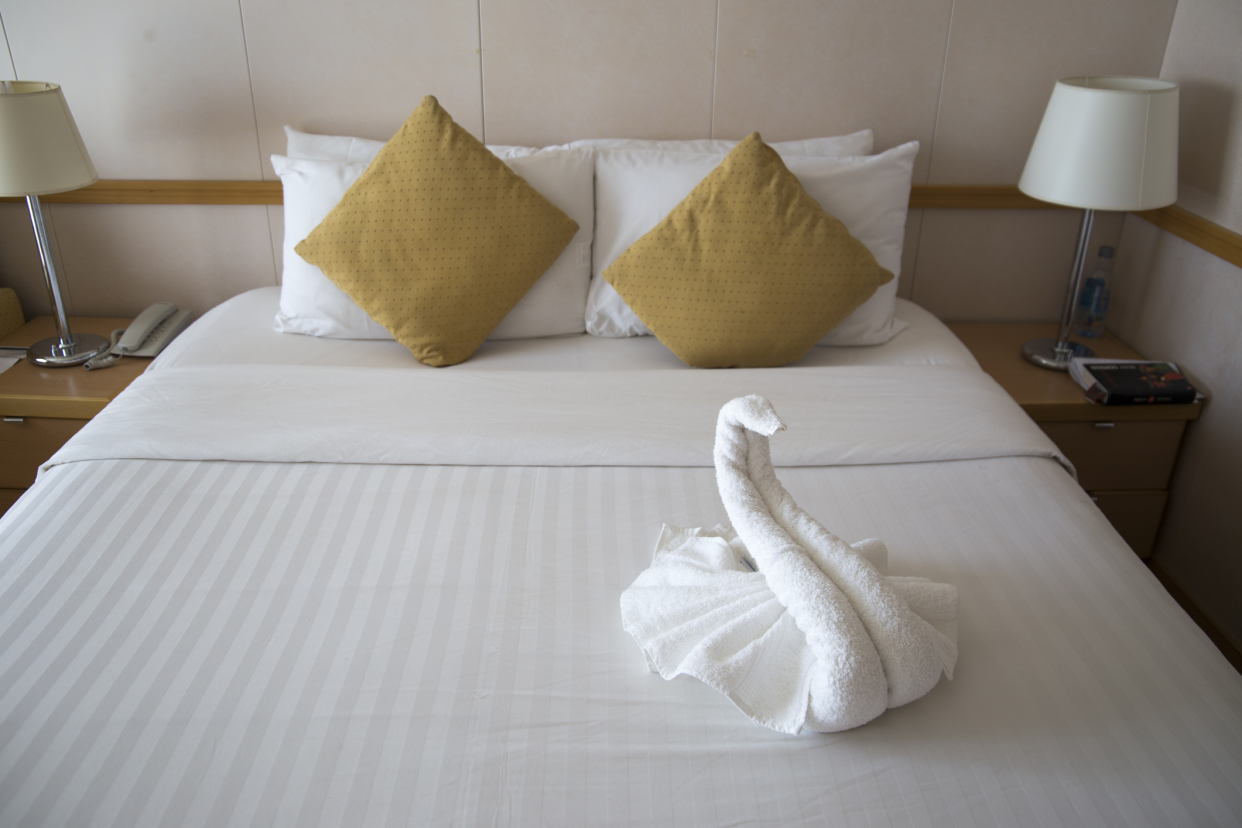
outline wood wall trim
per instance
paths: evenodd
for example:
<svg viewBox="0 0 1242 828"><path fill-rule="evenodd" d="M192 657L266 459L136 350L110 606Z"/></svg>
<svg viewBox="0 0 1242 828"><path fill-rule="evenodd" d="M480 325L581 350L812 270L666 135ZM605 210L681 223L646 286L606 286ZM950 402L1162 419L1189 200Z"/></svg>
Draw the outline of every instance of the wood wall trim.
<svg viewBox="0 0 1242 828"><path fill-rule="evenodd" d="M281 183L277 181L231 180L101 180L85 188L41 197L46 203L93 204L280 205L283 201ZM1016 186L916 185L911 190L910 209L1065 209L1058 206L1036 200L1020 192ZM1242 267L1242 236L1174 205L1157 210L1138 212L1139 216L1165 230L1237 266ZM15 198L4 198L0 201L21 201Z"/></svg>
<svg viewBox="0 0 1242 828"><path fill-rule="evenodd" d="M182 180L101 180L85 188L41 197L44 203L102 204L184 204L279 205L283 203L280 181ZM1031 198L1010 186L917 185L912 188L910 207L916 209L1058 209L1058 206ZM4 201L20 201L13 197Z"/></svg>
<svg viewBox="0 0 1242 828"><path fill-rule="evenodd" d="M964 185L916 185L911 188L910 209L1066 209L1058 205L1037 200L1020 192L1016 186Z"/></svg>
<svg viewBox="0 0 1242 828"><path fill-rule="evenodd" d="M1157 226L1229 262L1238 267L1242 267L1242 236L1234 232L1175 205L1156 210L1142 211L1135 214Z"/></svg>
<svg viewBox="0 0 1242 828"><path fill-rule="evenodd" d="M82 189L44 196L39 200L48 203L103 204L279 205L283 203L281 183L277 181L231 180L101 180Z"/></svg>

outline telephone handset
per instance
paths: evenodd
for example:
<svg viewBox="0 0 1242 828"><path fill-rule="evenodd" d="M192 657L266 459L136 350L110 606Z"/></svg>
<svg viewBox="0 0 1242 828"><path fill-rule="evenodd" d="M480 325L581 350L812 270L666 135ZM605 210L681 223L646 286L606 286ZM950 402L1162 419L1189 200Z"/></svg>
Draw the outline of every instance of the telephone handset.
<svg viewBox="0 0 1242 828"><path fill-rule="evenodd" d="M127 356L154 357L177 335L188 325L192 314L188 311L179 311L176 305L170 302L159 302L144 310L124 332L113 350Z"/></svg>
<svg viewBox="0 0 1242 828"><path fill-rule="evenodd" d="M180 311L173 302L158 302L144 310L127 329L119 329L112 332L112 346L107 353L88 361L84 366L89 370L112 366L123 356L142 357L155 357L183 330L189 325L193 315L191 311Z"/></svg>

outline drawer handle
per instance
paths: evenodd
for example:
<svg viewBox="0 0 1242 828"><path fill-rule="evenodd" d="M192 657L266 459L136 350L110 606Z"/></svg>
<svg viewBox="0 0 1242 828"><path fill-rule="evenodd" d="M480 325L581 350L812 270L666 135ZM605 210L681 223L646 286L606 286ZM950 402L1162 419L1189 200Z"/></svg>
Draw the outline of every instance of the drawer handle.
<svg viewBox="0 0 1242 828"><path fill-rule="evenodd" d="M1098 429L1110 429L1115 427L1115 422L1094 422L1094 427Z"/></svg>
<svg viewBox="0 0 1242 828"><path fill-rule="evenodd" d="M10 423L23 423L25 418L15 416L3 416L3 422Z"/></svg>

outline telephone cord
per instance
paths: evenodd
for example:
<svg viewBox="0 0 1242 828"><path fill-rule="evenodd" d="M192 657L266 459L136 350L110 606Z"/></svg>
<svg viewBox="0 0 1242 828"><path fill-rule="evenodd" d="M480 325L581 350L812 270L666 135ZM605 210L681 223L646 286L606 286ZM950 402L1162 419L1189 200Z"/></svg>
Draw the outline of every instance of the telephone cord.
<svg viewBox="0 0 1242 828"><path fill-rule="evenodd" d="M121 336L125 333L126 329L120 328L112 331L110 339L110 347L108 351L87 361L84 365L85 370L92 370L110 367L120 360L122 354L116 350Z"/></svg>

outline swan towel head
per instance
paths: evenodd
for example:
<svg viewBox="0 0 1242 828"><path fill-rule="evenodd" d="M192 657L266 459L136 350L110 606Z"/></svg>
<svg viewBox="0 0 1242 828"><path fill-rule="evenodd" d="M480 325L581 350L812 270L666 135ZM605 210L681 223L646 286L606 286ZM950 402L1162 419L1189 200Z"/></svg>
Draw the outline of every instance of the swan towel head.
<svg viewBox="0 0 1242 828"><path fill-rule="evenodd" d="M778 432L786 430L786 426L776 413L775 409L765 397L758 395L750 395L736 398L722 406L718 422L726 423L732 428L744 428L764 436L769 437Z"/></svg>

